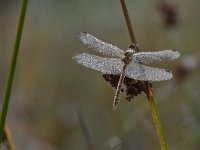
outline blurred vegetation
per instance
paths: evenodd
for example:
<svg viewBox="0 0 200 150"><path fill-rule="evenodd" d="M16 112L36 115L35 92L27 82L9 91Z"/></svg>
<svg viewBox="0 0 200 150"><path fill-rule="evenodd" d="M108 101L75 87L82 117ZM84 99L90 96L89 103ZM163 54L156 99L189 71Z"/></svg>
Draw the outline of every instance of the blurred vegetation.
<svg viewBox="0 0 200 150"><path fill-rule="evenodd" d="M113 44L125 50L130 42L119 1L98 1L86 0L78 1L74 0L44 1L35 0L29 2L17 67L13 91L10 103L7 121L16 147L16 149L58 150L95 149L101 150L114 149L138 150L149 149L155 150L160 148L155 129L154 128L146 96L144 93L136 97L129 103L124 100L124 95L122 95L119 109L115 113L112 109L112 101L114 93L114 89L102 79L101 73L82 67L70 58L75 54L85 51L94 53L83 46L78 38L80 31L86 31L102 40ZM173 71L175 76L172 80L154 83L154 92L156 104L163 129L165 133L169 149L194 150L200 149L200 109L199 78L200 72L198 60L200 54L199 49L200 29L199 31L200 21L199 16L200 2L195 0L187 1L170 0L166 1L173 6L174 11L177 16L176 23L169 24L166 20L165 15L166 11L163 7L163 1L153 0L148 1L140 0L130 1L126 0L137 40L140 45L141 50L148 51L156 51L166 49L175 49L180 51L181 55L180 59L175 62L165 62L159 65ZM20 7L20 1L0 1L0 93L2 101L5 86L6 78L15 36Z"/></svg>

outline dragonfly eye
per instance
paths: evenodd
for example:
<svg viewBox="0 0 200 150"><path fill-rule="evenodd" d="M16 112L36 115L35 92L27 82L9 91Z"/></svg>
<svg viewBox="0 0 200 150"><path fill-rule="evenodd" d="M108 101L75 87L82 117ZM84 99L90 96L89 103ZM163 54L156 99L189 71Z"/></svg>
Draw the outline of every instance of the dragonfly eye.
<svg viewBox="0 0 200 150"><path fill-rule="evenodd" d="M128 47L133 50L135 51L133 52L138 52L139 50L139 44L134 43L136 44L132 43L130 43Z"/></svg>
<svg viewBox="0 0 200 150"><path fill-rule="evenodd" d="M125 57L132 57L132 56L135 51L133 49L129 49L125 51Z"/></svg>

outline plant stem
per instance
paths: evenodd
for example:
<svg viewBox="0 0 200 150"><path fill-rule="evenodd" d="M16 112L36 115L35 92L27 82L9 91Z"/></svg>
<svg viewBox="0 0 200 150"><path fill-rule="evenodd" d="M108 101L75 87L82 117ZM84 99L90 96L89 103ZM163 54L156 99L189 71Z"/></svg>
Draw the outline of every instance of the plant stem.
<svg viewBox="0 0 200 150"><path fill-rule="evenodd" d="M17 61L18 54L20 45L21 39L23 28L25 16L28 2L28 0L23 0L19 19L17 31L16 36L15 42L14 46L13 51L11 62L9 70L8 77L6 85L6 88L3 101L2 110L0 121L0 145L1 147L3 131L7 114L9 103L12 87L14 75Z"/></svg>
<svg viewBox="0 0 200 150"><path fill-rule="evenodd" d="M128 30L129 36L130 34L131 42L134 43L138 43L136 41L135 34L134 34L130 19L128 12L128 10L126 6L125 0L120 0L122 8L126 23Z"/></svg>
<svg viewBox="0 0 200 150"><path fill-rule="evenodd" d="M7 125L5 125L4 130L5 137L8 144L8 149L11 150L15 150L15 149L11 136L10 131Z"/></svg>
<svg viewBox="0 0 200 150"><path fill-rule="evenodd" d="M154 99L151 88L148 81L146 81L144 82L146 89L147 96L150 106L150 108L152 115L153 120L157 133L160 143L161 147L162 150L167 150L167 146L165 141L164 134L161 128L160 122L157 114L156 107L154 101ZM132 28L130 18L128 14L128 11L126 5L125 0L120 0L123 11L127 26L128 30L131 40L131 41L133 44L137 44L136 41L135 35ZM139 51L139 47L137 50Z"/></svg>
<svg viewBox="0 0 200 150"><path fill-rule="evenodd" d="M167 145L165 141L164 134L162 129L160 123L156 109L156 108L153 95L152 92L152 91L149 85L149 82L145 82L145 83L147 90L147 96L150 106L150 110L152 114L153 121L156 129L160 144L162 150L167 150Z"/></svg>

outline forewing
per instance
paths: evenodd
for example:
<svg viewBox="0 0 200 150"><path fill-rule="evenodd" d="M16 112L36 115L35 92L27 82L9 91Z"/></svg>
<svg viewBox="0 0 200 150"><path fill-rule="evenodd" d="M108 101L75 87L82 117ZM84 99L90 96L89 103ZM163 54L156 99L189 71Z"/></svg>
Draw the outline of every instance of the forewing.
<svg viewBox="0 0 200 150"><path fill-rule="evenodd" d="M133 61L140 63L148 64L152 63L156 61L164 61L168 60L171 61L178 58L180 55L181 54L177 51L169 50L163 50L165 51L151 52L143 52L135 53L133 56Z"/></svg>
<svg viewBox="0 0 200 150"><path fill-rule="evenodd" d="M96 51L101 53L105 55L113 56L117 56L118 57L123 58L124 54L124 51L115 46L114 46L111 44L106 43L87 33L82 32L81 34L80 32L80 39L83 43L84 44L90 48L94 49Z"/></svg>
<svg viewBox="0 0 200 150"><path fill-rule="evenodd" d="M172 78L172 73L164 69L162 69L151 67L145 66L137 63L133 63L133 61L127 68L126 72L126 76L137 80L148 81L157 81L168 80Z"/></svg>
<svg viewBox="0 0 200 150"><path fill-rule="evenodd" d="M120 74L123 66L123 62L119 59L115 58L104 58L89 54L85 53L81 53L83 54L78 54L73 57L73 59L74 59L80 64L84 66L101 72L105 74L113 74L115 75Z"/></svg>

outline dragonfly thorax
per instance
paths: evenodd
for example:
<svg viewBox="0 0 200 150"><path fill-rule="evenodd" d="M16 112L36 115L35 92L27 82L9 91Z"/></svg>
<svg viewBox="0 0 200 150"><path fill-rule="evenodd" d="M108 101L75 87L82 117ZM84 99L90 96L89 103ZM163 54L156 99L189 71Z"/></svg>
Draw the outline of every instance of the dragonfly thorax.
<svg viewBox="0 0 200 150"><path fill-rule="evenodd" d="M132 60L132 57L135 52L135 50L131 49L127 49L129 50L126 50L124 54L124 58L122 59L125 64L129 64Z"/></svg>

